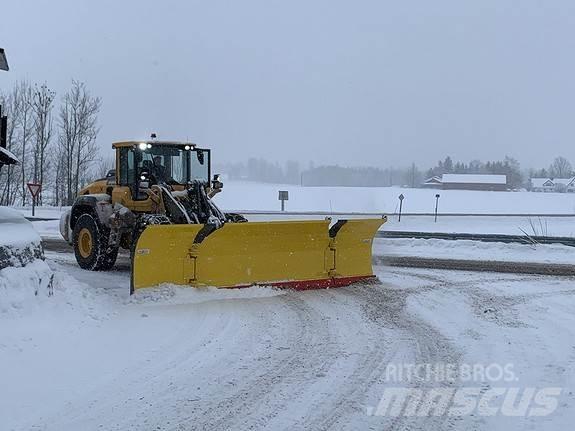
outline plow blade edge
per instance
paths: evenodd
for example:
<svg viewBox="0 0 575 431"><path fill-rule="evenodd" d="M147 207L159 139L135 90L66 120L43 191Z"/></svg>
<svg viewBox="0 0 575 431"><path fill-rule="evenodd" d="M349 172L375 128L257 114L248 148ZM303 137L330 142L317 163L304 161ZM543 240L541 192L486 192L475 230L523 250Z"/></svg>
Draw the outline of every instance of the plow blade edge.
<svg viewBox="0 0 575 431"><path fill-rule="evenodd" d="M344 285L372 276L371 261L371 247L374 235L385 219L339 221L330 229L330 221L289 221L230 223L216 230L207 225L153 225L146 228L139 239L133 252L131 290L159 285L165 283L198 287L208 286L223 287L243 287L253 285L267 285L289 287L297 289L316 288Z"/></svg>

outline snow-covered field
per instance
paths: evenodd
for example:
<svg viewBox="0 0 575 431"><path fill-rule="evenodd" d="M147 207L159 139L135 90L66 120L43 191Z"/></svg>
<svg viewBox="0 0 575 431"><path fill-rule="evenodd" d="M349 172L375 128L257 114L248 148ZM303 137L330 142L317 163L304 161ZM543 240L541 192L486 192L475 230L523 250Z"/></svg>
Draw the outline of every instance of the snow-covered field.
<svg viewBox="0 0 575 431"><path fill-rule="evenodd" d="M3 287L2 303L9 301L17 305L0 313L0 367L4 376L0 391L0 416L5 430L92 430L365 429L483 429L487 430L568 429L575 417L575 401L573 397L575 350L572 317L575 312L575 285L571 279L540 277L376 268L381 284L310 292L291 292L262 288L228 291L165 288L128 295L128 271L97 273L82 271L57 254L49 254L51 269L57 274L52 297L46 289L37 292L18 292L17 285ZM489 402L496 414L489 416L480 406L468 415L393 416L383 408L387 389L410 388L478 389L483 394L496 391L561 388L557 407L544 416L508 416L500 395ZM389 371L410 365L504 367L515 377L509 381L477 373L472 381L406 380ZM538 407L537 401L530 396L527 407Z"/></svg>
<svg viewBox="0 0 575 431"><path fill-rule="evenodd" d="M408 231L490 233L521 235L523 230L531 235L575 236L575 194L549 193L469 191L445 190L440 192L439 219L435 222L433 216L403 216L400 223L397 216L391 216L383 229ZM342 215L334 214L333 218L359 217L348 213L391 214L397 211L398 195L402 192L405 196L403 213L433 213L436 190L399 188L395 187L370 188L322 187L309 187L241 182L226 182L223 193L217 194L215 202L225 210L244 212L250 220L266 220L324 218L326 213L347 213ZM278 190L289 190L291 199L287 202L287 211L303 212L308 214L251 214L255 211L279 211ZM44 237L59 237L57 220L34 222L36 228ZM36 217L58 219L67 208L42 207L36 209ZM441 213L470 214L508 214L500 217L478 216L448 216ZM31 208L18 208L23 215L31 216ZM538 216L542 214L555 214L572 215L567 217ZM524 214L539 214L536 216L528 216Z"/></svg>
<svg viewBox="0 0 575 431"><path fill-rule="evenodd" d="M388 213L398 212L399 204L398 195L404 194L403 213L434 213L435 195L440 194L439 213L474 214L575 214L575 194L571 193L492 192L486 191L440 190L391 187L304 187L289 185L266 184L230 181L225 183L223 192L217 195L215 199L218 205L228 210L279 210L278 190L289 190L289 201L285 203L287 211L361 212Z"/></svg>
<svg viewBox="0 0 575 431"><path fill-rule="evenodd" d="M435 205L435 194L440 193L439 214L554 214L575 215L575 193L494 192L486 191L416 189L393 187L303 187L291 185L230 181L225 183L223 192L215 196L215 202L222 208L229 211L279 211L278 190L289 190L289 199L286 203L286 210L302 212L379 213L385 214L396 213L399 208L398 196L402 193L405 197L403 204L403 213L433 213ZM66 207L37 207L35 217L57 218ZM31 216L31 207L18 208L25 216Z"/></svg>

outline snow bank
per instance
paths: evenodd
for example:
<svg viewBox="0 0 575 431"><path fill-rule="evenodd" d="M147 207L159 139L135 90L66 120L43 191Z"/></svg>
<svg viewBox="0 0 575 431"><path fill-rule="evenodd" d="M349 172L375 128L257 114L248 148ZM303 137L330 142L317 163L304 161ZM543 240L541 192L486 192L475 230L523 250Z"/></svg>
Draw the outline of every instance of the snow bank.
<svg viewBox="0 0 575 431"><path fill-rule="evenodd" d="M104 299L95 294L93 288L76 280L72 276L60 271L53 271L44 260L36 260L23 267L10 267L0 270L0 321L34 317L34 319L44 316L51 319L54 315L65 316L75 315L74 320L100 320L110 314L110 308Z"/></svg>
<svg viewBox="0 0 575 431"><path fill-rule="evenodd" d="M22 267L10 267L0 270L0 318L13 317L17 316L30 310L30 306L36 308L47 301L50 296L53 296L54 280L54 276L47 263L41 260L37 260Z"/></svg>
<svg viewBox="0 0 575 431"><path fill-rule="evenodd" d="M575 248L558 244L542 244L534 245L514 243L492 243L468 240L459 240L455 241L436 239L397 239L379 238L374 241L373 255L396 256L412 256L430 258L517 262L525 262L575 265Z"/></svg>
<svg viewBox="0 0 575 431"><path fill-rule="evenodd" d="M43 254L40 237L30 222L29 222L18 212L6 207L0 207L0 269L13 266L20 267L32 262L36 259L43 259Z"/></svg>
<svg viewBox="0 0 575 431"><path fill-rule="evenodd" d="M54 272L45 261L40 237L32 224L25 219L19 212L5 207L0 207L0 319L12 319L32 315L53 315L68 310L81 315L81 320L87 317L98 318L107 313L104 307L97 307L98 300L86 300L91 294L92 289L63 272L59 271Z"/></svg>

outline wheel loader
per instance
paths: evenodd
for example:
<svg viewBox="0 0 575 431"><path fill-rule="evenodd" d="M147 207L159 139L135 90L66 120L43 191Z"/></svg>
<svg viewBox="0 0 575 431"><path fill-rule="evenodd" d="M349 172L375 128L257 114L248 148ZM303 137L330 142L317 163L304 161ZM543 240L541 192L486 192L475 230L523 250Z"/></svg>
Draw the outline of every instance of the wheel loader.
<svg viewBox="0 0 575 431"><path fill-rule="evenodd" d="M110 270L114 265L120 248L129 250L131 258L131 290L160 285L164 283L189 286L242 287L254 285L267 285L300 289L335 287L373 278L371 259L372 244L375 233L387 218L333 221L329 218L322 220L251 222L241 215L220 210L212 198L224 189L219 175L211 175L211 151L188 142L170 142L153 139L145 141L114 142L116 166L105 178L95 181L80 191L72 207L60 220L60 230L64 239L73 246L76 259L80 267L89 270Z"/></svg>

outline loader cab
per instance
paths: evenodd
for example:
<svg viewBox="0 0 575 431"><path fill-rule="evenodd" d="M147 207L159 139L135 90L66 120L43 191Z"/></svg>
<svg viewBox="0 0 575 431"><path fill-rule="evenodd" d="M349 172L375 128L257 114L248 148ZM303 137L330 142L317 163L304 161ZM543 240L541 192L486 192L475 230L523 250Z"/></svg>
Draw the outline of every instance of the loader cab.
<svg viewBox="0 0 575 431"><path fill-rule="evenodd" d="M131 199L137 201L148 200L147 189L154 185L166 185L175 190L184 190L191 181L200 181L210 185L211 165L210 150L197 148L195 144L178 142L146 141L142 142L125 142L113 144L117 153L116 176L116 184L129 188L131 192Z"/></svg>

